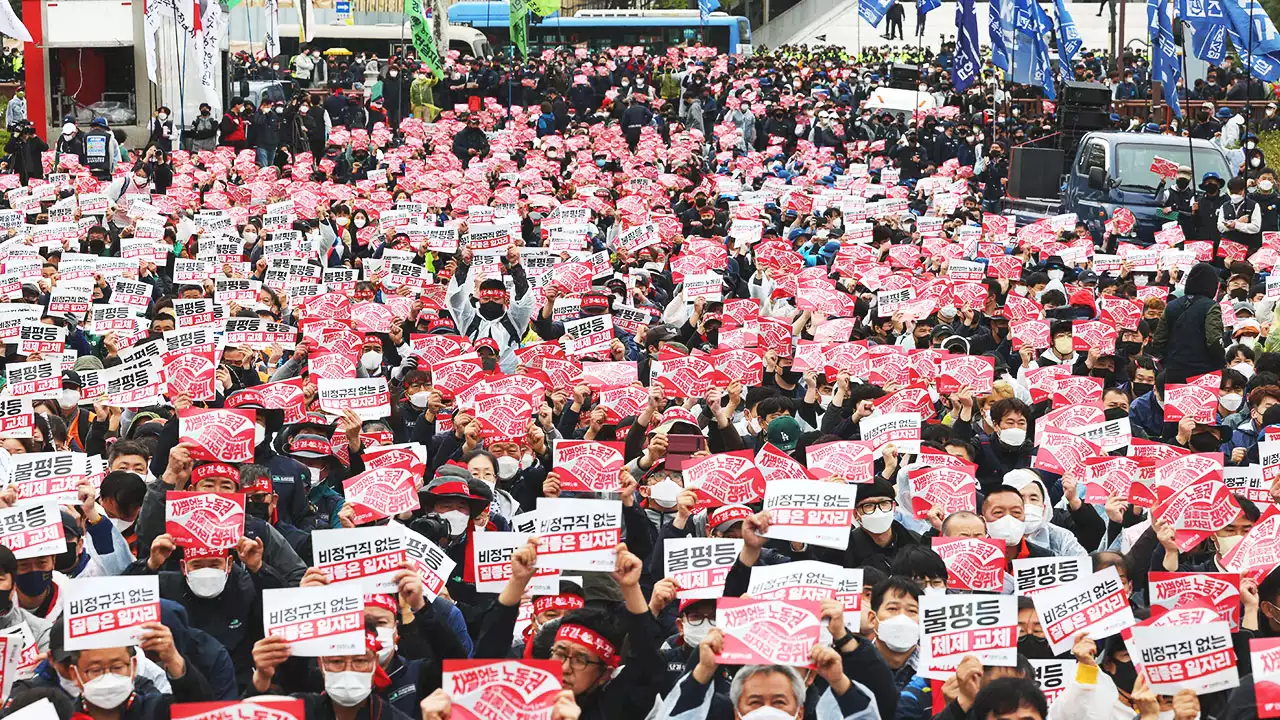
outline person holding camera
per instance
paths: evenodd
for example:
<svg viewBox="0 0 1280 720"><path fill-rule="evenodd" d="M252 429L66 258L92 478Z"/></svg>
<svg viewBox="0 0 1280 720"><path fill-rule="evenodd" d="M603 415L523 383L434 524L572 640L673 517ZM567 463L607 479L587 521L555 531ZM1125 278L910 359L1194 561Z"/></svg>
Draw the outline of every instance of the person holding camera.
<svg viewBox="0 0 1280 720"><path fill-rule="evenodd" d="M10 170L19 174L24 185L32 178L43 179L44 173L40 155L49 149L47 143L35 133L34 127L29 121L23 120L12 126L11 137L5 147L5 152L10 158Z"/></svg>

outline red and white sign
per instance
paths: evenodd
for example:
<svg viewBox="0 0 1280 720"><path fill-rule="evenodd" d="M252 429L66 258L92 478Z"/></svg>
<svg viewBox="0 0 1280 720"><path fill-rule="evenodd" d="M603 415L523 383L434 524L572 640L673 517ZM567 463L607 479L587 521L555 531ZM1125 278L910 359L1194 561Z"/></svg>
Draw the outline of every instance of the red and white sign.
<svg viewBox="0 0 1280 720"><path fill-rule="evenodd" d="M834 598L841 584L844 574L844 567L814 560L806 560L770 565L757 564L751 568L750 579L746 595L758 600L821 601Z"/></svg>
<svg viewBox="0 0 1280 720"><path fill-rule="evenodd" d="M255 434L255 413L249 410L209 409L187 408L179 411L179 441L193 445L191 452L193 460L212 460L231 463L247 463L253 460Z"/></svg>
<svg viewBox="0 0 1280 720"><path fill-rule="evenodd" d="M1136 669L1144 673L1151 691L1161 695L1173 695L1184 689L1200 694L1216 692L1240 686L1237 662L1228 622L1217 621L1187 626L1154 626L1142 625L1132 628L1132 638L1126 642Z"/></svg>
<svg viewBox="0 0 1280 720"><path fill-rule="evenodd" d="M1222 558L1222 568L1228 572L1239 573L1254 579L1259 583L1280 564L1280 512L1272 505L1265 510L1259 520L1244 538Z"/></svg>
<svg viewBox="0 0 1280 720"><path fill-rule="evenodd" d="M677 597L681 599L695 599L718 598L723 595L725 578L737 559L743 544L742 539L716 538L668 538L663 541L665 577L675 578L679 586Z"/></svg>
<svg viewBox="0 0 1280 720"><path fill-rule="evenodd" d="M369 527L317 530L313 532L314 565L324 572L332 584L351 583L366 594L397 593L394 577L406 559L403 538L399 532L388 526Z"/></svg>
<svg viewBox="0 0 1280 720"><path fill-rule="evenodd" d="M921 416L917 413L885 413L880 415L868 416L859 421L858 426L862 440L871 444L877 456L881 454L885 445L892 443L903 453L918 453L921 434Z"/></svg>
<svg viewBox="0 0 1280 720"><path fill-rule="evenodd" d="M245 496L241 494L225 494L206 492L189 492L169 491L166 495L166 519L165 532L171 536L178 547L225 549L235 547L244 535L245 515Z"/></svg>
<svg viewBox="0 0 1280 720"><path fill-rule="evenodd" d="M179 703L171 705L171 720L305 720L305 701L301 699L261 697L248 700L227 702L223 701L194 703Z"/></svg>
<svg viewBox="0 0 1280 720"><path fill-rule="evenodd" d="M449 579L456 562L445 553L443 549L427 538L393 521L390 526L399 530L404 540L404 548L407 559L415 565L421 576L426 596L432 601L440 594Z"/></svg>
<svg viewBox="0 0 1280 720"><path fill-rule="evenodd" d="M1257 717L1263 719L1280 717L1280 638L1251 638L1249 642L1251 663L1256 704Z"/></svg>
<svg viewBox="0 0 1280 720"><path fill-rule="evenodd" d="M355 655L365 653L365 622L363 594L356 584L339 583L322 586L262 590L262 607L265 635L279 637L288 642L292 656L315 657L338 655Z"/></svg>
<svg viewBox="0 0 1280 720"><path fill-rule="evenodd" d="M43 502L35 505L26 505L0 510L0 545L10 549L18 560L60 554L67 549L60 508L52 502Z"/></svg>
<svg viewBox="0 0 1280 720"><path fill-rule="evenodd" d="M620 473L624 465L623 442L603 442L584 440L555 440L553 446L553 466L559 479L561 492L620 492Z"/></svg>
<svg viewBox="0 0 1280 720"><path fill-rule="evenodd" d="M1075 660L1046 660L1028 659L1034 671L1034 678L1044 695L1048 705L1052 705L1055 700L1059 697L1075 677L1077 664Z"/></svg>
<svg viewBox="0 0 1280 720"><path fill-rule="evenodd" d="M473 534L472 541L476 591L483 593L500 593L511 577L511 556L516 549L524 546L532 535L521 532L482 532ZM540 556L538 566L531 584L542 580L559 578L560 572L557 568L546 567Z"/></svg>
<svg viewBox="0 0 1280 720"><path fill-rule="evenodd" d="M810 474L820 479L832 476L839 476L851 483L869 483L873 481L875 457L871 445L860 441L835 441L806 447L806 457Z"/></svg>
<svg viewBox="0 0 1280 720"><path fill-rule="evenodd" d="M936 467L934 468L917 468L908 471L908 479L911 485L912 501L912 511L917 519L926 519L931 509L936 506L942 509L944 517L960 510L973 510L976 506L976 481L974 472L948 467Z"/></svg>
<svg viewBox="0 0 1280 720"><path fill-rule="evenodd" d="M1096 445L1072 433L1059 432L1051 428L1046 428L1041 437L1040 444L1033 464L1034 468L1060 474L1076 473L1083 467L1086 459L1100 455L1102 450Z"/></svg>
<svg viewBox="0 0 1280 720"><path fill-rule="evenodd" d="M406 467L382 467L369 470L343 481L344 496L347 502L353 505L355 512L353 523L357 526L421 508L414 474Z"/></svg>
<svg viewBox="0 0 1280 720"><path fill-rule="evenodd" d="M766 485L762 510L770 513L770 527L766 537L813 544L843 550L847 548L852 524L857 488L852 485L810 480L777 480Z"/></svg>
<svg viewBox="0 0 1280 720"><path fill-rule="evenodd" d="M1176 423L1185 417L1190 417L1198 423L1213 424L1216 420L1216 407L1218 400L1218 392L1197 385L1189 384L1170 384L1166 388L1164 396L1164 421Z"/></svg>
<svg viewBox="0 0 1280 720"><path fill-rule="evenodd" d="M616 547L621 542L622 506L620 501L613 500L550 498L538 498L537 509L539 520L538 543L538 568L610 572L616 567Z"/></svg>
<svg viewBox="0 0 1280 720"><path fill-rule="evenodd" d="M993 592L1002 592L1004 588L1006 558L1005 557L1005 541L988 538L955 538L933 537L932 547L945 563L948 571L947 588L951 590Z"/></svg>
<svg viewBox="0 0 1280 720"><path fill-rule="evenodd" d="M963 657L974 656L985 665L1012 667L1016 665L1018 631L1016 598L1012 596L996 596L967 594L947 595L925 595L919 598L919 615L922 628L917 675L941 681L952 676Z"/></svg>
<svg viewBox="0 0 1280 720"><path fill-rule="evenodd" d="M970 388L975 395L990 393L994 377L994 361L992 357L980 356L962 355L942 360L938 367L937 389L940 394L947 395L958 391L964 387Z"/></svg>
<svg viewBox="0 0 1280 720"><path fill-rule="evenodd" d="M390 397L386 379L319 378L317 382L320 409L333 416L341 416L344 410L352 409L361 421L373 420L389 417L391 413Z"/></svg>
<svg viewBox="0 0 1280 720"><path fill-rule="evenodd" d="M550 660L444 660L442 679L442 688L450 695L452 720L550 720L557 696L562 689L561 663Z"/></svg>
<svg viewBox="0 0 1280 720"><path fill-rule="evenodd" d="M145 623L160 623L160 610L159 577L155 575L128 575L120 576L70 579L60 585L59 590L63 597L64 648L69 651L112 648L139 644L145 631L140 627Z"/></svg>
<svg viewBox="0 0 1280 720"><path fill-rule="evenodd" d="M1075 636L1082 632L1088 632L1091 639L1100 640L1135 625L1135 620L1127 594L1115 568L1109 567L1073 582L1037 594L1034 598L1036 610L1052 653L1059 654L1071 647Z"/></svg>
<svg viewBox="0 0 1280 720"><path fill-rule="evenodd" d="M1233 632L1239 627L1241 611L1240 586L1240 575L1233 573L1153 572L1149 573L1149 587L1153 617L1164 611L1173 609L1188 601L1202 600L1212 606L1218 613L1219 618L1231 626Z"/></svg>
<svg viewBox="0 0 1280 720"><path fill-rule="evenodd" d="M775 664L797 667L811 667L810 658L814 646L818 644L820 632L820 603L815 601L750 600L739 598L723 598L717 601L716 625L724 634L723 650L715 660L726 665Z"/></svg>
<svg viewBox="0 0 1280 720"><path fill-rule="evenodd" d="M764 477L752 458L736 453L717 453L684 465L682 473L685 488L695 490L701 505L708 507L756 502L762 498L765 486Z"/></svg>

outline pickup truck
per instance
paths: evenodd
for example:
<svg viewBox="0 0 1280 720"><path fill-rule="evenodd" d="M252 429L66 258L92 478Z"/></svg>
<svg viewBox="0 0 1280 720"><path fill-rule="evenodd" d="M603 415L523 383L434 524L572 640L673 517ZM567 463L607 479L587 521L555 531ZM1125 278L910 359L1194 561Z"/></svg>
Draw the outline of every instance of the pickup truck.
<svg viewBox="0 0 1280 720"><path fill-rule="evenodd" d="M1080 218L1092 232L1096 241L1101 240L1104 232L1103 226L1117 208L1124 207L1131 211L1137 220L1135 232L1140 243L1152 242L1154 233L1167 221L1157 215L1156 196L1162 179L1150 170L1153 158L1158 156L1174 162L1193 166L1196 187L1207 172L1216 172L1225 180L1233 176L1227 156L1220 147L1207 140L1198 140L1163 135L1116 132L1090 132L1082 138L1074 158L1063 177L1060 198L1007 198L1005 211L1017 217L1019 226L1050 216L1071 213Z"/></svg>

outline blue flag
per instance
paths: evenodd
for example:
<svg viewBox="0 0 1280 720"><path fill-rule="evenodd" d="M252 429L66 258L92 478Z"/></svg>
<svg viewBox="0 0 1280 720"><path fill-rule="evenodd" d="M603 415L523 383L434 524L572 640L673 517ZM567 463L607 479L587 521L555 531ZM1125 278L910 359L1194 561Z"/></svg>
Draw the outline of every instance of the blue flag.
<svg viewBox="0 0 1280 720"><path fill-rule="evenodd" d="M700 21L704 23L707 21L711 13L720 7L720 3L719 0L699 0L698 4L700 15Z"/></svg>
<svg viewBox="0 0 1280 720"><path fill-rule="evenodd" d="M1049 53L1048 38L1055 28L1047 14L1034 0L1012 0L1013 29L1010 55L1012 67L1012 79L1015 83L1041 87L1049 99L1057 99Z"/></svg>
<svg viewBox="0 0 1280 720"><path fill-rule="evenodd" d="M918 11L926 15L932 10L940 7L942 3L941 0L918 0L917 5Z"/></svg>
<svg viewBox="0 0 1280 720"><path fill-rule="evenodd" d="M1063 0L1055 0L1057 23L1056 29L1060 67L1064 78L1072 78L1072 64L1082 45L1082 39L1071 15L1065 6Z"/></svg>
<svg viewBox="0 0 1280 720"><path fill-rule="evenodd" d="M1011 71L1010 62L1010 50L1005 42L1006 32L1002 24L1005 6L1011 4L1013 0L989 0L989 20L988 31L992 46L993 63L998 67L1007 72Z"/></svg>
<svg viewBox="0 0 1280 720"><path fill-rule="evenodd" d="M1175 116L1182 117L1183 113L1179 103L1178 84L1182 77L1180 60L1177 46L1174 39L1168 4L1169 0L1148 0L1148 19L1152 45L1152 78L1162 83L1165 102L1171 107Z"/></svg>
<svg viewBox="0 0 1280 720"><path fill-rule="evenodd" d="M1226 56L1227 26L1228 22L1222 0L1178 0L1177 17L1181 20L1189 23L1192 29L1192 50L1196 57L1212 64L1220 64Z"/></svg>
<svg viewBox="0 0 1280 720"><path fill-rule="evenodd" d="M889 8L893 5L896 0L859 0L859 15L870 24L878 28Z"/></svg>
<svg viewBox="0 0 1280 720"><path fill-rule="evenodd" d="M1254 77L1267 82L1280 82L1280 52L1260 53L1255 43L1252 55L1248 51L1248 40L1237 35L1234 29L1230 27L1225 29L1241 60L1250 66Z"/></svg>
<svg viewBox="0 0 1280 720"><path fill-rule="evenodd" d="M1053 69L1049 53L1049 38L1053 30L1053 24L1044 10L1037 2L1032 3L1034 19L1034 34L1032 38L1035 55L1035 64L1033 72L1033 83L1043 88L1047 99L1056 100L1056 89L1053 74Z"/></svg>
<svg viewBox="0 0 1280 720"><path fill-rule="evenodd" d="M1262 6L1257 0L1223 0L1221 4L1229 21L1230 27L1242 42L1237 42L1234 36L1232 41L1242 58L1250 54L1257 56L1280 52L1280 34Z"/></svg>
<svg viewBox="0 0 1280 720"><path fill-rule="evenodd" d="M952 62L951 75L953 85L957 92L962 92L972 85L977 78L980 66L979 55L979 43L975 4L975 0L957 0L956 23L958 30L958 47Z"/></svg>

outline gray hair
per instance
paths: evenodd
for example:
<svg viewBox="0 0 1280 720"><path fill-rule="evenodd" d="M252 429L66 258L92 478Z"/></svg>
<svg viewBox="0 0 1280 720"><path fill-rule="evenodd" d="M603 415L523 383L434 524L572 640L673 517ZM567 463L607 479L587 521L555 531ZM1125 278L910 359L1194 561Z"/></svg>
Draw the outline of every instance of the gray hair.
<svg viewBox="0 0 1280 720"><path fill-rule="evenodd" d="M798 706L803 706L806 696L806 690L804 681L798 672L793 667L780 665L750 665L742 667L734 676L730 688L730 699L735 710L743 694L746 681L758 674L778 673L786 676L789 681Z"/></svg>

